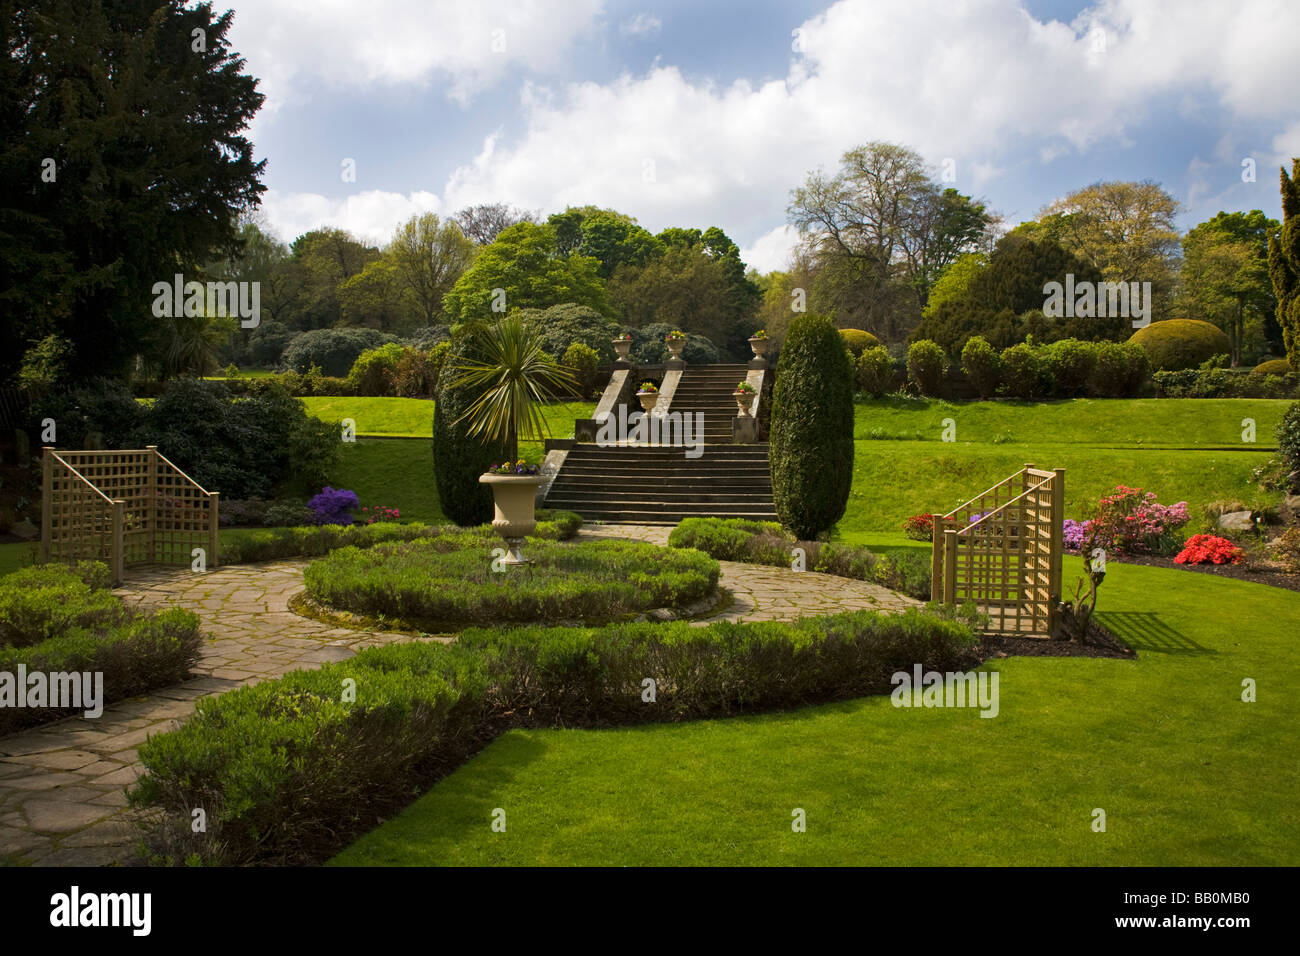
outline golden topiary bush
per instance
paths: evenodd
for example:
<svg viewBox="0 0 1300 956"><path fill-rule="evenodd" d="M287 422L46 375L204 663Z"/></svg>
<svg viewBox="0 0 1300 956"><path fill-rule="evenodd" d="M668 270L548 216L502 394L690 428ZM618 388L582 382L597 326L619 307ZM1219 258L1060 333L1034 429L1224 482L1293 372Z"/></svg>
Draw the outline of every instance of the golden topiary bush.
<svg viewBox="0 0 1300 956"><path fill-rule="evenodd" d="M840 334L849 350L853 355L855 360L860 357L863 351L869 348L873 348L882 345L877 337L861 329L839 329Z"/></svg>
<svg viewBox="0 0 1300 956"><path fill-rule="evenodd" d="M1204 321L1188 319L1172 319L1153 323L1135 332L1129 340L1141 346L1146 352L1154 369L1158 371L1174 371L1196 368L1215 355L1231 353L1231 342L1224 332L1212 324Z"/></svg>
<svg viewBox="0 0 1300 956"><path fill-rule="evenodd" d="M1275 375L1284 376L1290 374L1292 370L1287 360L1279 358L1264 362L1256 366L1252 371L1257 374L1264 375Z"/></svg>

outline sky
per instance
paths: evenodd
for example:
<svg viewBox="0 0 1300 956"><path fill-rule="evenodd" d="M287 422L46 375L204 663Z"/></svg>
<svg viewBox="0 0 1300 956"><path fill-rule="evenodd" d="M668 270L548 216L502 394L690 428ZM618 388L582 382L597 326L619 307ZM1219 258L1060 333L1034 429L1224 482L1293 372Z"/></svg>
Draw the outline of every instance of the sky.
<svg viewBox="0 0 1300 956"><path fill-rule="evenodd" d="M790 194L815 169L833 172L845 150L878 139L915 148L941 183L983 200L1013 226L1074 189L1103 180L1154 180L1181 202L1179 225L1185 230L1221 211L1261 209L1279 219L1278 168L1300 154L1300 112L1295 63L1300 7L1296 0L926 0L749 0L745 2L597 0L227 0L236 13L229 38L267 99L249 130L258 157L267 159L261 217L285 242L322 225L344 228L373 244L385 244L401 221L427 210L446 216L472 203L503 202L545 214L584 204L616 208L655 233L668 226L723 228L760 273L784 267L797 236L785 220Z"/></svg>

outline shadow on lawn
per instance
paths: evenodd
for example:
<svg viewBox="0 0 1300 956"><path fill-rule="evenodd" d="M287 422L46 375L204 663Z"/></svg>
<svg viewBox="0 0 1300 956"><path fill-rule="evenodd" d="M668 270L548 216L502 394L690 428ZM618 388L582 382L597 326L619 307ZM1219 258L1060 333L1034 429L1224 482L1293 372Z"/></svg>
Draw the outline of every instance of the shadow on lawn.
<svg viewBox="0 0 1300 956"><path fill-rule="evenodd" d="M1210 655L1218 652L1201 645L1165 624L1156 613L1144 612L1111 612L1097 612L1096 618L1135 651L1185 655Z"/></svg>

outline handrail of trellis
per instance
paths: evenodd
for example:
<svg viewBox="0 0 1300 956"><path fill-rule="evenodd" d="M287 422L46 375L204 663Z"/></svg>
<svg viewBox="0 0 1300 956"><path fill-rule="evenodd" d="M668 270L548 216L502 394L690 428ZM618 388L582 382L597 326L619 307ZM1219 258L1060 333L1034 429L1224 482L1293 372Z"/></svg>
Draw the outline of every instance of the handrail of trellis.
<svg viewBox="0 0 1300 956"><path fill-rule="evenodd" d="M205 549L205 566L218 564L219 493L207 491L159 452L156 446L124 450L60 450L47 446L43 450L42 555L45 561L103 560L108 564L114 585L122 582L126 566L142 564L191 564L194 548Z"/></svg>
<svg viewBox="0 0 1300 956"><path fill-rule="evenodd" d="M944 515L933 518L931 600L950 605L974 602L989 618L989 632L1044 637L1055 635L1060 620L1063 546L1064 470L1042 471L1029 465Z"/></svg>

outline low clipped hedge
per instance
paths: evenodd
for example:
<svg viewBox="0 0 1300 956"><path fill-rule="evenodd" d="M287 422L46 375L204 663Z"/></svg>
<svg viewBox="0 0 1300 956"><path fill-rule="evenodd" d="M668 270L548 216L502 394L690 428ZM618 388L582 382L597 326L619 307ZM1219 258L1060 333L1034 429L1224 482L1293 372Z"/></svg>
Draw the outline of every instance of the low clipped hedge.
<svg viewBox="0 0 1300 956"><path fill-rule="evenodd" d="M1158 372L1151 376L1159 397L1182 398L1290 398L1300 396L1300 379L1293 375L1258 374L1258 369L1188 369L1179 371Z"/></svg>
<svg viewBox="0 0 1300 956"><path fill-rule="evenodd" d="M241 532L239 538L221 542L221 564L238 564L306 557L320 557L340 548L349 547L367 548L378 544L405 541L459 532L454 526L433 526L417 523L376 522L369 524L307 526L259 529ZM544 511L539 509L536 513L538 520L534 537L551 540L566 540L574 536L582 525L582 518L573 512L561 511Z"/></svg>
<svg viewBox="0 0 1300 956"><path fill-rule="evenodd" d="M1211 323L1192 319L1172 319L1153 323L1135 332L1128 340L1141 346L1146 351L1154 371L1174 371L1196 368L1216 355L1232 353L1231 341L1223 331Z"/></svg>
<svg viewBox="0 0 1300 956"><path fill-rule="evenodd" d="M716 589L720 566L705 554L687 551L666 552L656 546L635 541L591 541L565 544L531 539L525 547L529 565L493 570L501 540L490 532L471 530L367 548L345 547L308 566L303 574L308 597L329 607L369 617L392 618L413 629L437 632L490 623L602 623L662 607L680 608L708 597Z"/></svg>
<svg viewBox="0 0 1300 956"><path fill-rule="evenodd" d="M744 519L686 518L670 532L669 545L676 548L694 548L717 559L791 568L796 547L804 549L806 570L872 582L906 594L918 600L929 600L931 591L931 562L914 549L896 549L878 555L866 548L836 543L797 539L772 522L760 522Z"/></svg>
<svg viewBox="0 0 1300 956"><path fill-rule="evenodd" d="M0 672L18 676L20 666L28 672L103 674L103 705L186 679L198 658L202 640L197 615L177 608L150 614L131 610L108 590L109 569L100 562L81 562L75 567L51 564L25 568L0 578ZM0 735L53 720L84 713L88 706L72 708L38 707L0 707Z"/></svg>
<svg viewBox="0 0 1300 956"><path fill-rule="evenodd" d="M200 700L194 715L180 729L152 737L138 750L146 771L130 795L133 806L163 810L143 822L154 863L303 864L321 861L402 807L499 733L514 727L615 725L714 717L789 707L889 691L891 674L919 664L930 670L958 670L976 662L975 639L967 625L915 611L899 615L857 612L790 623L626 624L597 629L550 628L468 631L453 645L419 642L365 650L355 658ZM206 832L191 832L193 809L206 810ZM644 700L645 679L655 681L655 702Z"/></svg>

